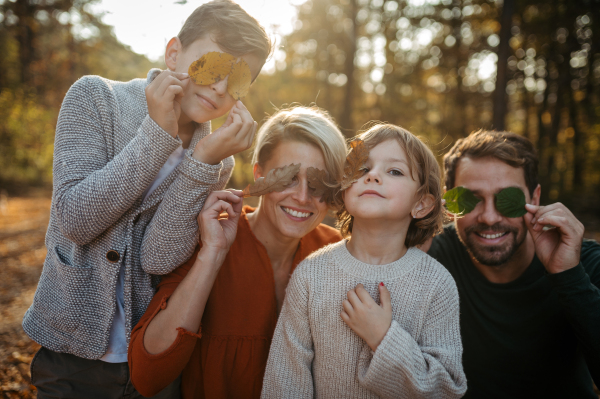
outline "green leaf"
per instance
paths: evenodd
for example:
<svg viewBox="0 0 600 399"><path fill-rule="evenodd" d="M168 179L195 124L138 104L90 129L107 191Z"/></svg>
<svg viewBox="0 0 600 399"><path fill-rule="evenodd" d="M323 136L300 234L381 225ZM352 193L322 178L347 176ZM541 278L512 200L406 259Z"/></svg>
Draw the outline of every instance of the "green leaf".
<svg viewBox="0 0 600 399"><path fill-rule="evenodd" d="M525 208L526 200L524 193L521 189L514 187L508 187L495 194L495 203L497 211L506 217L511 218L521 217L528 212Z"/></svg>
<svg viewBox="0 0 600 399"><path fill-rule="evenodd" d="M462 215L467 214L472 211L481 200L474 195L472 191L462 186L458 186L446 192L442 198L446 201L445 205L447 210L453 214Z"/></svg>

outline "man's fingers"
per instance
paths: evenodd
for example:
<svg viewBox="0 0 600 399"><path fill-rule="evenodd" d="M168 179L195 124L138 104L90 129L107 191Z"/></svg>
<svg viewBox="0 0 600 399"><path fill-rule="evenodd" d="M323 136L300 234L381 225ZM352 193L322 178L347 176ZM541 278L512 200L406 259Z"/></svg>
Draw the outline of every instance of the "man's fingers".
<svg viewBox="0 0 600 399"><path fill-rule="evenodd" d="M386 310L390 310L390 312L392 308L391 303L391 296L389 291L382 281L378 287L379 287L380 299L381 307Z"/></svg>

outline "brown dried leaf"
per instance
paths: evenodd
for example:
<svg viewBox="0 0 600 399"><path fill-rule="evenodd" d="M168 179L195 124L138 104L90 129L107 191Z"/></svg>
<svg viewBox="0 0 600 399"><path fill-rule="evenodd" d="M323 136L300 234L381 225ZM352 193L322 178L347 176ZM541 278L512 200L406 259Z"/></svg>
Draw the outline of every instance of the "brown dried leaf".
<svg viewBox="0 0 600 399"><path fill-rule="evenodd" d="M233 65L231 72L228 79L228 85L227 89L230 95L236 100L243 98L247 95L251 84L251 72L249 67L247 63L242 59L240 61Z"/></svg>
<svg viewBox="0 0 600 399"><path fill-rule="evenodd" d="M197 85L209 85L224 79L231 71L233 66L237 58L227 53L213 51L203 55L202 57L191 64L188 70L190 77Z"/></svg>
<svg viewBox="0 0 600 399"><path fill-rule="evenodd" d="M312 167L308 167L306 173L307 175L308 185L312 190L312 196L321 197L319 202L324 202L331 203L333 200L333 189L332 185L329 181L329 177L327 171Z"/></svg>
<svg viewBox="0 0 600 399"><path fill-rule="evenodd" d="M356 139L350 142L351 150L346 159L346 162L344 168L344 175L342 179L340 189L344 190L348 188L364 174L362 170L365 163L368 159L369 152L363 141L359 139Z"/></svg>
<svg viewBox="0 0 600 399"><path fill-rule="evenodd" d="M280 168L276 168L269 171L265 177L261 177L255 181L255 183L246 187L243 191L243 197L255 196L259 196L273 192L280 192L287 188L293 181L293 179L299 172L301 164L290 164Z"/></svg>

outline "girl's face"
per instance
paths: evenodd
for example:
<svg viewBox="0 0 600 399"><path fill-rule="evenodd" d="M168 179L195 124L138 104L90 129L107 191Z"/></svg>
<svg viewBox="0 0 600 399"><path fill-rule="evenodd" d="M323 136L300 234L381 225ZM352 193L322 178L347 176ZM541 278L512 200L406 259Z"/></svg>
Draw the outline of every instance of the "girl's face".
<svg viewBox="0 0 600 399"><path fill-rule="evenodd" d="M291 164L301 164L301 168L292 185L281 192L273 192L262 196L260 206L260 212L266 216L265 220L270 224L273 229L283 236L291 238L301 238L318 226L326 216L328 207L325 202L320 202L320 198L312 196L306 176L307 167L312 167L326 170L324 157L320 149L312 144L293 141L279 143L274 150L271 158L261 167L257 165L254 172L255 179L266 175L271 169L282 167Z"/></svg>
<svg viewBox="0 0 600 399"><path fill-rule="evenodd" d="M409 162L405 152L396 140L390 139L380 143L370 150L368 160L365 165L365 174L356 182L344 192L344 201L346 208L356 221L361 219L378 220L388 223L394 221L406 221L410 223L412 211L417 216L420 201L418 201L417 192L420 186L418 179L411 176L409 169Z"/></svg>

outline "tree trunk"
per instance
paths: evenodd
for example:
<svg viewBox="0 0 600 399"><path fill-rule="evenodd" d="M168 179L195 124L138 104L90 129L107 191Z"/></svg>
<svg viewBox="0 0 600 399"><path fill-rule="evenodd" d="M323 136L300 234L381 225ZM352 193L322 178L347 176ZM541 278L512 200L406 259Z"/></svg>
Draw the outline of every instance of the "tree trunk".
<svg viewBox="0 0 600 399"><path fill-rule="evenodd" d="M353 22L351 30L348 33L348 45L345 52L346 54L344 72L347 78L347 82L345 86L344 103L339 123L343 132L350 132L351 136L354 129L352 121L354 89L355 89L354 72L355 68L354 61L356 50L356 38L357 34L356 17L358 11L357 0L351 0L349 7L350 14L349 17Z"/></svg>
<svg viewBox="0 0 600 399"><path fill-rule="evenodd" d="M500 131L505 130L505 120L507 108L506 96L507 72L507 62L510 51L509 41L511 37L512 19L515 7L514 0L504 0L501 17L500 42L498 48L498 54L496 84L494 95L493 128Z"/></svg>

